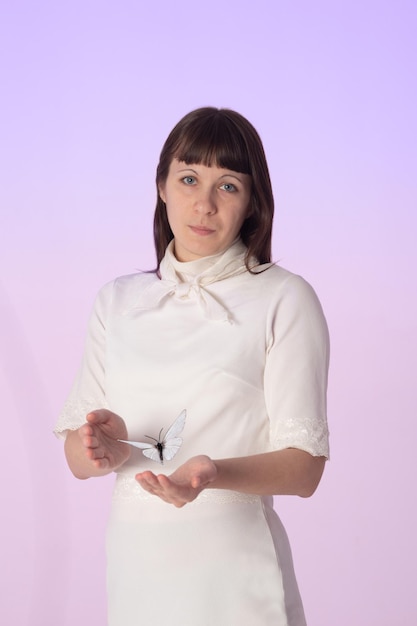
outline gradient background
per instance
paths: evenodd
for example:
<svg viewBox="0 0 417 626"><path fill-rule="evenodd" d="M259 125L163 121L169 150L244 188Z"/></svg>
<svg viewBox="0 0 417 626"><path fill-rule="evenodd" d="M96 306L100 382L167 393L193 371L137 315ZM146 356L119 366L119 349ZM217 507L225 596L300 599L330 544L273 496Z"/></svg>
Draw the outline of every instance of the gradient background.
<svg viewBox="0 0 417 626"><path fill-rule="evenodd" d="M2 406L0 449L2 476L0 623L16 626L102 626L105 622L104 535L112 478L77 482L66 468L61 445L50 433L79 363L87 320L96 290L114 276L153 267L152 223L155 169L161 145L174 124L191 109L205 105L232 107L248 117L260 132L268 156L277 206L274 239L274 259L312 282L324 306L333 340L329 398L332 456L319 490L312 499L276 498L276 505L290 536L309 626L411 626L417 624L416 562L417 310L417 261L416 2L405 1L212 0L206 3L186 1L95 0L51 1L3 0L0 11L1 86L0 375Z"/></svg>

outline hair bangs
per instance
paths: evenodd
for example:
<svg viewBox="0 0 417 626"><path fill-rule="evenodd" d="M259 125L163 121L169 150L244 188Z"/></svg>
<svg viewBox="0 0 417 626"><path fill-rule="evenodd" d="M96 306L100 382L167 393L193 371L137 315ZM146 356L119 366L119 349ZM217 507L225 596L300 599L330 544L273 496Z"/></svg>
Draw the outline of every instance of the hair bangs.
<svg viewBox="0 0 417 626"><path fill-rule="evenodd" d="M201 164L209 167L213 166L251 175L250 161L246 144L237 128L231 128L230 121L214 115L212 119L207 119L203 125L200 121L191 128L181 138L174 152L175 158L188 164Z"/></svg>

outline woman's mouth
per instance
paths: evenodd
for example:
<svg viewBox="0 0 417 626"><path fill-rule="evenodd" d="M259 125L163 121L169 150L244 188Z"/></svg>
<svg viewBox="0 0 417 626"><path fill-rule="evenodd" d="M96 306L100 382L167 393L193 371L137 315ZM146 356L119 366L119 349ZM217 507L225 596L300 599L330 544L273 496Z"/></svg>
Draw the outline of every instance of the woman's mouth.
<svg viewBox="0 0 417 626"><path fill-rule="evenodd" d="M202 226L193 226L191 225L189 226L192 232L200 236L207 236L215 232L215 230Z"/></svg>

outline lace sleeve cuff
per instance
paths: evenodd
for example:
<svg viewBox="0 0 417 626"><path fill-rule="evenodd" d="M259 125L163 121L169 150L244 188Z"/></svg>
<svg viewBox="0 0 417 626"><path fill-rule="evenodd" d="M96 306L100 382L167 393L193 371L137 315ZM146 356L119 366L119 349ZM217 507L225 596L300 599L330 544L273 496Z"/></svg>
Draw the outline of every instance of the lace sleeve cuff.
<svg viewBox="0 0 417 626"><path fill-rule="evenodd" d="M102 408L108 408L107 403L93 398L80 400L75 402L69 399L67 400L59 417L56 425L53 431L56 436L61 439L65 439L68 430L76 430L86 422L86 415L91 411Z"/></svg>
<svg viewBox="0 0 417 626"><path fill-rule="evenodd" d="M323 456L329 459L329 438L327 425L326 421L319 420L309 420L309 422L303 422L302 427L297 423L290 420L280 432L272 437L272 447L277 450L289 448L295 448L303 450L314 456Z"/></svg>

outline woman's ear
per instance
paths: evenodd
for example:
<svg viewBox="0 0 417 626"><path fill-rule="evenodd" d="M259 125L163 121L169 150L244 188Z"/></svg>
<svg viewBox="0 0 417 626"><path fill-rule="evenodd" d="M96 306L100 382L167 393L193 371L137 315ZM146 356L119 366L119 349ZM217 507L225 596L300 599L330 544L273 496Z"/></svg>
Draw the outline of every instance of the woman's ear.
<svg viewBox="0 0 417 626"><path fill-rule="evenodd" d="M251 199L248 206L245 219L246 220L251 217L254 213L255 211L254 209L253 200Z"/></svg>
<svg viewBox="0 0 417 626"><path fill-rule="evenodd" d="M161 186L163 185L158 185L158 190L159 196L164 203L166 203L166 198L164 190L165 189Z"/></svg>

